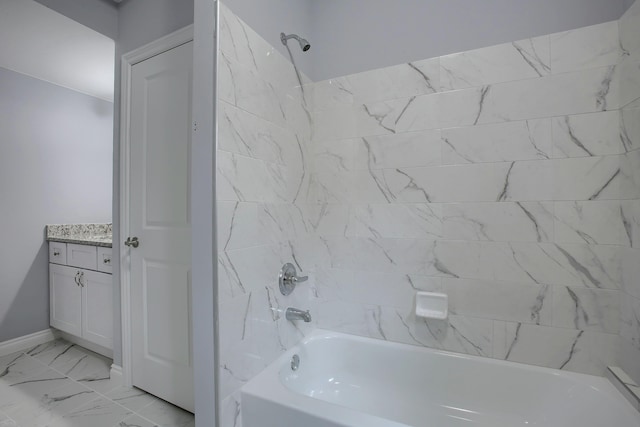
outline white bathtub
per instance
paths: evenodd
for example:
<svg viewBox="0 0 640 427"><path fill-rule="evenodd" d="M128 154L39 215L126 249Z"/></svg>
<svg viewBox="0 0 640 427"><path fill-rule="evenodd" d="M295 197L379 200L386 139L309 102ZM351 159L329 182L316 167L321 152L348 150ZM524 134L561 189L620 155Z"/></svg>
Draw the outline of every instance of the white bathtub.
<svg viewBox="0 0 640 427"><path fill-rule="evenodd" d="M243 387L241 395L243 427L408 427L452 427L465 426L504 427L525 426L570 427L640 427L640 415L608 381L604 378L439 351L324 331L317 331L289 351ZM291 357L299 354L300 363L298 371L291 370Z"/></svg>

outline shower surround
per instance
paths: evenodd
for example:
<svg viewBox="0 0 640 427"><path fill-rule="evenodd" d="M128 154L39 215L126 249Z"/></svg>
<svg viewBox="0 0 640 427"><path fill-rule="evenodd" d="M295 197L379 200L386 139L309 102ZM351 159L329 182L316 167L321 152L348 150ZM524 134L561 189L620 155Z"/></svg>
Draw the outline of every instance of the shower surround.
<svg viewBox="0 0 640 427"><path fill-rule="evenodd" d="M217 200L218 210L220 368L223 426L240 425L238 389L315 327L381 339L573 371L602 375L606 365L619 365L640 380L640 133L640 3L636 3L619 21L312 83L226 7L221 6L218 84L219 112ZM413 315L414 294L418 289L448 293L451 313L448 321L426 321ZM289 261L312 278L289 297L280 296L277 284L278 269ZM312 324L286 322L282 311L289 306L312 310ZM292 44L293 58L304 54Z"/></svg>

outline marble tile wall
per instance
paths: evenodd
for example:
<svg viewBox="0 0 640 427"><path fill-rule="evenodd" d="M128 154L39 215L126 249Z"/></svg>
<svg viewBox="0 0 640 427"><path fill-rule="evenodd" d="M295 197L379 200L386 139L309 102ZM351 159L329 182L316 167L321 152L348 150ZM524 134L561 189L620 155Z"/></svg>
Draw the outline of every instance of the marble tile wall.
<svg viewBox="0 0 640 427"><path fill-rule="evenodd" d="M637 81L640 6L636 4L621 21L356 74L314 83L296 70L291 59L283 57L223 5L220 22L217 185L221 406L224 426L241 426L239 388L315 327L452 351L600 375L607 365L619 363L632 374L640 372L637 362L640 349L640 275L637 249L640 244L640 86ZM425 321L413 315L414 294L419 290L435 290L449 294L451 315L447 321ZM277 288L278 269L289 261L312 278L289 297L282 297ZM312 310L312 324L292 324L282 316L287 305Z"/></svg>
<svg viewBox="0 0 640 427"><path fill-rule="evenodd" d="M291 296L283 297L278 290L278 273L284 263L292 262L302 274L307 274L313 264L310 225L305 215L306 192L310 175L311 139L310 111L304 85L310 82L306 76L297 73L289 58L284 57L227 8L221 4L218 91L217 209L219 261L218 291L219 295L220 390L223 426L240 426L239 395L240 387L303 337L313 324L295 324L286 320L283 313L287 306L309 309L313 283L305 283Z"/></svg>
<svg viewBox="0 0 640 427"><path fill-rule="evenodd" d="M308 202L316 205L318 247L315 253L318 327L400 342L599 375L620 357L619 335L629 329L629 342L638 348L640 306L624 295L624 259L634 256L638 240L638 164L637 109L619 109L640 96L631 85L635 48L620 42L618 21L337 78L308 86L313 95L313 155ZM449 294L451 315L447 321L425 321L413 315L414 295L417 290L441 291ZM620 33L638 31L632 23Z"/></svg>
<svg viewBox="0 0 640 427"><path fill-rule="evenodd" d="M620 66L621 82L621 109L620 120L621 138L627 151L626 160L630 165L634 165L634 179L639 182L640 171L638 164L640 141L640 2L636 2L619 21L620 35L620 44L623 56ZM631 248L625 248L623 255L623 268L622 293L620 310L621 364L624 370L638 382L640 381L640 269L640 243L637 226L640 215L640 203L637 194L633 194L634 200L630 201L630 208L629 221L632 227Z"/></svg>

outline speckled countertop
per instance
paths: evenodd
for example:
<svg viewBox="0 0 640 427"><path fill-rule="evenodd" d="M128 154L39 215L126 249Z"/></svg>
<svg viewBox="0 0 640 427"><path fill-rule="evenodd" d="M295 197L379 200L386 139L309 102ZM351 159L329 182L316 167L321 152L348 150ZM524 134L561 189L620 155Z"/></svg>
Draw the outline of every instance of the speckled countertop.
<svg viewBox="0 0 640 427"><path fill-rule="evenodd" d="M51 225L46 225L46 240L49 241L107 247L112 247L112 223L106 224L73 224Z"/></svg>

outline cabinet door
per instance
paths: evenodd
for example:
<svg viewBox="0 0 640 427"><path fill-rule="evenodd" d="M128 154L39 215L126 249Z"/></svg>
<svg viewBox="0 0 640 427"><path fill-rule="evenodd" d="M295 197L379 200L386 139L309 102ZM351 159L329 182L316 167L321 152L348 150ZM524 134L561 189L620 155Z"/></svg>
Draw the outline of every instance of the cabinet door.
<svg viewBox="0 0 640 427"><path fill-rule="evenodd" d="M82 328L82 288L76 281L76 276L80 270L75 268L53 264L49 264L50 274L49 273L50 285L50 325L55 328L74 335L80 336Z"/></svg>
<svg viewBox="0 0 640 427"><path fill-rule="evenodd" d="M93 271L82 270L82 274L80 281L82 288L83 311L82 320L82 338L112 350L113 344L113 298L112 275Z"/></svg>

